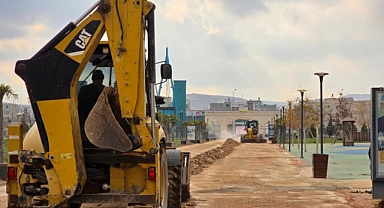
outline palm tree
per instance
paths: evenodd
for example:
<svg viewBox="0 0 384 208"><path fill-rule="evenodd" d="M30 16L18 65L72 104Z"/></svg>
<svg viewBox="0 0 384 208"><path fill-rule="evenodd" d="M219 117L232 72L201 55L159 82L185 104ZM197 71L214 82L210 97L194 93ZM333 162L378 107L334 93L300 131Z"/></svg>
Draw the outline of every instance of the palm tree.
<svg viewBox="0 0 384 208"><path fill-rule="evenodd" d="M3 132L3 120L4 122L3 113L3 100L4 96L9 99L10 98L12 97L16 99L18 98L17 94L14 94L13 89L12 91L11 86L3 84L0 84L0 163L3 163L4 161L3 152L4 154L3 145L3 141L4 137Z"/></svg>
<svg viewBox="0 0 384 208"><path fill-rule="evenodd" d="M171 130L171 140L173 143L174 139L174 132L173 134L174 127L178 121L178 119L176 115L172 114L171 113L169 119Z"/></svg>

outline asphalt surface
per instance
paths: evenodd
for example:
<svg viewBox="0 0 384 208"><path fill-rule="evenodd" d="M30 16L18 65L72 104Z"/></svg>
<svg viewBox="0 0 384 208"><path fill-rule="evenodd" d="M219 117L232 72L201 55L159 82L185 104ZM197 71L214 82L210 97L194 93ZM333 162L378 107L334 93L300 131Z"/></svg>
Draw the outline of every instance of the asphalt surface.
<svg viewBox="0 0 384 208"><path fill-rule="evenodd" d="M301 207L333 207L337 208L344 207L357 208L355 207L373 208L379 201L371 199L371 194L364 192L371 189L371 182L368 176L363 174L369 166L363 163L354 163L358 158L363 160L368 154L356 154L360 152L363 153L369 147L360 147L356 143L356 147L343 147L341 143L328 148L330 159L329 173L327 179L312 177L311 155L316 152L316 144L307 144L307 152L303 152L305 158L300 158L300 149L292 149L291 153L278 144L244 143L234 147L233 152L226 157L211 164L199 174L191 176L191 194L196 208L215 207L242 208L265 207L290 207L294 208ZM347 170L355 168L359 169L353 172ZM364 180L358 177L365 177ZM201 147L206 146L202 143Z"/></svg>
<svg viewBox="0 0 384 208"><path fill-rule="evenodd" d="M370 163L368 155L368 150L371 143L355 143L354 146L343 146L342 141L338 140L335 144L325 143L323 146L323 153L328 155L328 169L327 176L332 179L339 180L349 180L370 179L371 175L370 170ZM298 146L297 141L293 146L292 144L290 153L295 156L299 158L305 162L312 167L312 155L317 153L320 154L321 152L321 145L311 144L303 144L303 158L301 158L301 142ZM289 147L287 143L285 145L277 143L281 148L285 147L284 149L289 152Z"/></svg>
<svg viewBox="0 0 384 208"><path fill-rule="evenodd" d="M334 207L372 207L370 194L363 194L357 193L344 199L345 194L352 194L348 191L341 194L335 189L346 188L363 191L370 189L370 171L368 153L369 143L355 143L355 146L343 146L341 141L335 144L324 144L324 153L329 155L328 168L328 179L313 179L311 176L312 154L316 153L316 144L306 144L303 153L304 158L301 158L301 145L296 143L289 149L288 144L248 144L240 145L246 147L256 145L270 149L270 152L266 149L257 153L259 158L252 156L249 157L249 162L256 161L254 165L232 161L237 158L244 157L245 150L251 155L255 148L248 149L239 149L242 147L236 147L237 150L226 159L216 163L201 174L192 177L191 185L192 195L196 200L197 207L212 207L210 203L233 203L238 205L245 202L244 207L254 207L256 201L249 201L249 196L243 200L241 198L248 194L254 198L255 196L255 185L261 183L263 192L270 188L274 189L269 193L278 192L282 201L287 204L276 206L278 199L272 198L263 202L267 207L273 203L276 207L297 207L295 203L298 198L285 190L292 186L295 193L299 190L303 190L309 196L299 203L304 207L310 207L310 205L304 206L305 201L328 201L323 207L331 207L336 204L339 205ZM218 140L202 144L190 145L182 147L183 151L191 151L192 157L208 150L222 145L225 140ZM348 205L346 200L357 198L363 198L362 204L369 203L371 206L364 206ZM5 187L2 183L0 186L0 207L4 207L6 200ZM269 158L276 158L276 164L274 165L266 161L264 165L257 162L265 160L265 154L273 154L277 154ZM244 187L250 184L254 184L249 189L249 193L244 189L243 191L233 190L233 187ZM234 165L245 165L248 167L255 167L248 173L243 173L246 169ZM260 167L263 167L260 177L248 177L252 173L253 174L259 171ZM229 177L222 178L223 173L230 174L234 174L234 180L229 180ZM240 171L226 173L229 165L235 166L229 169ZM218 191L214 194L211 193L207 195L207 191L212 192L216 187ZM239 201L235 200L225 201L226 198L231 199L239 198ZM239 176L248 176L239 181ZM289 169L295 170L288 175ZM318 153L320 153L320 145L318 145ZM259 178L263 181L253 181ZM262 199L268 196L260 195ZM281 172L285 172L285 174L280 176ZM295 157L297 162L292 162ZM341 202L330 201L329 200L336 200ZM271 172L273 168L277 171ZM319 197L315 199L318 195L323 197ZM301 161L304 163L296 163ZM219 176L215 174L221 173ZM320 189L314 187L321 187Z"/></svg>

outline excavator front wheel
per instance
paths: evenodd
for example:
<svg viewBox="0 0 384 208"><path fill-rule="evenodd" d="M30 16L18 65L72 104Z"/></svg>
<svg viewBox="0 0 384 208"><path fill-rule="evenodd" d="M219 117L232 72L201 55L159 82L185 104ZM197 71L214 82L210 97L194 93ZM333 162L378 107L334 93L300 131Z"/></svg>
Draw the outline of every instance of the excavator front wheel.
<svg viewBox="0 0 384 208"><path fill-rule="evenodd" d="M166 151L166 146L164 142L161 142L160 149L160 160L161 164L160 165L160 181L159 200L159 207L164 208L168 207L168 167Z"/></svg>
<svg viewBox="0 0 384 208"><path fill-rule="evenodd" d="M168 193L168 203L170 207L181 207L182 193L181 171L181 165L176 165L174 166L168 166L168 180L169 184Z"/></svg>

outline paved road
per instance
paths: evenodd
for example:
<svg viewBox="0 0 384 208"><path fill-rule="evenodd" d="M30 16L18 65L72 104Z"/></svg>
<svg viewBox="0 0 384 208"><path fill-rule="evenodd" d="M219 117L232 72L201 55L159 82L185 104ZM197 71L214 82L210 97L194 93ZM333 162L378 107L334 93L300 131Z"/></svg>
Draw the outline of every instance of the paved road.
<svg viewBox="0 0 384 208"><path fill-rule="evenodd" d="M6 192L5 181L0 181L0 208L6 208L7 206L7 196Z"/></svg>
<svg viewBox="0 0 384 208"><path fill-rule="evenodd" d="M202 153L214 148L220 146L226 141L223 139L219 140L216 140L200 144L186 145L179 148L183 151L188 151L191 153L191 157L195 156ZM7 196L5 192L5 183L4 181L0 181L0 208L6 208L7 200ZM105 205L101 206L97 206L100 207L122 207L120 206L115 205L107 206L109 205ZM84 205L81 207L88 207L90 208L96 206L93 204L87 204L89 205Z"/></svg>
<svg viewBox="0 0 384 208"><path fill-rule="evenodd" d="M241 144L227 157L216 162L199 174L191 176L191 194L197 207L305 207L373 207L377 200L372 200L371 195L364 193L350 193L356 191L363 191L370 189L371 182L366 173L365 146L346 147L334 146L330 147L325 146L325 152L330 154L328 174L329 178L325 179L312 179L311 155L315 150L315 145L308 144L304 159L299 159L300 150L292 148L290 152L282 148L277 144ZM193 156L222 145L226 140L216 140L210 142L180 147L184 151L190 151ZM0 208L6 207L5 187L3 183L0 187ZM333 176L337 171L347 169L352 166L358 172L350 173L343 173ZM363 162L353 162L360 158ZM363 153L357 155L359 151Z"/></svg>
<svg viewBox="0 0 384 208"><path fill-rule="evenodd" d="M191 176L191 193L197 207L267 207L373 207L377 200L372 200L370 194L364 193L350 193L358 190L363 192L370 189L371 183L370 179L354 180L350 180L318 179L312 178L312 169L310 165L285 150L274 144L242 144L234 148L234 151L227 157L216 162L199 174Z"/></svg>

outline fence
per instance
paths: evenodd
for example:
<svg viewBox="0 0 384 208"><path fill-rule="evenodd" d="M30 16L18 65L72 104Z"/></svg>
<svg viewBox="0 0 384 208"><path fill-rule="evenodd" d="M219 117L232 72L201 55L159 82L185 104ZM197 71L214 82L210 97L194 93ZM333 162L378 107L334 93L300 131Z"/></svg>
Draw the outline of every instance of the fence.
<svg viewBox="0 0 384 208"><path fill-rule="evenodd" d="M354 140L355 142L364 141L369 142L370 140L370 132L355 132L354 136Z"/></svg>

